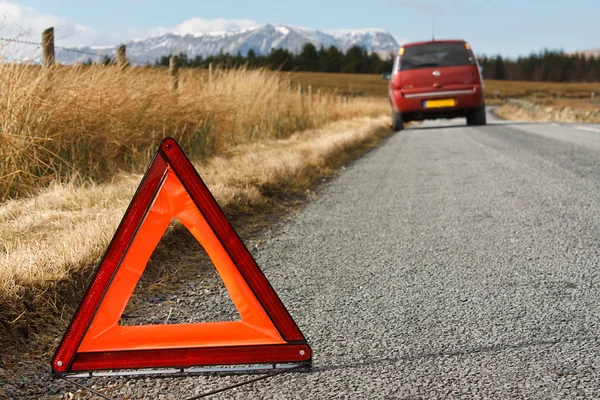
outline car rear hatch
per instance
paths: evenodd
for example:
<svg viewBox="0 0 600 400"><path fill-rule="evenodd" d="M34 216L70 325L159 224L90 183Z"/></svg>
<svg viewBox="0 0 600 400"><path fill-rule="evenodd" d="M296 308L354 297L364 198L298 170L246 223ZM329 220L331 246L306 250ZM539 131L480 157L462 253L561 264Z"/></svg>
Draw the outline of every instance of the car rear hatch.
<svg viewBox="0 0 600 400"><path fill-rule="evenodd" d="M403 96L408 98L417 97L434 97L455 96L472 93L475 85L480 84L479 71L474 57L468 45L463 42L432 42L423 45L408 47L404 49L400 62L401 88Z"/></svg>

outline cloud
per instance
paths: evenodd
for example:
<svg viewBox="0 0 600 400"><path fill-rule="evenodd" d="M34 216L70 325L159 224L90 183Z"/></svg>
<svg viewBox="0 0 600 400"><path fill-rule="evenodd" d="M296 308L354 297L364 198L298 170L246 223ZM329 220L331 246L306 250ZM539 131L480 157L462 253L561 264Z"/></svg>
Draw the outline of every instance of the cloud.
<svg viewBox="0 0 600 400"><path fill-rule="evenodd" d="M213 19L204 19L195 17L187 20L176 26L173 30L173 32L187 34L197 34L218 32L256 28L256 27L260 26L257 22L245 19L225 19L221 18Z"/></svg>
<svg viewBox="0 0 600 400"><path fill-rule="evenodd" d="M57 46L67 46L88 45L92 44L99 45L106 45L113 44L123 39L123 38L116 34L108 34L83 25L77 24L53 15L40 13L36 9L7 1L0 1L0 36L8 38L16 38L22 40L37 42L41 41L41 35L42 31L49 27L55 27L55 40Z"/></svg>
<svg viewBox="0 0 600 400"><path fill-rule="evenodd" d="M75 46L99 46L114 45L127 40L143 38L171 32L186 34L198 34L255 28L259 26L257 22L245 19L227 19L219 18L213 19L191 18L173 27L130 28L120 33L107 33L48 14L44 14L31 7L21 5L5 0L0 0L0 37L36 42L41 42L41 32L52 25L55 29L55 38L56 46L70 47Z"/></svg>
<svg viewBox="0 0 600 400"><path fill-rule="evenodd" d="M211 19L205 19L197 17L193 17L180 23L174 27L129 28L125 35L130 39L142 39L151 36L155 36L167 33L190 34L195 35L219 32L250 29L258 27L261 25L255 21L244 19L225 19L221 18Z"/></svg>

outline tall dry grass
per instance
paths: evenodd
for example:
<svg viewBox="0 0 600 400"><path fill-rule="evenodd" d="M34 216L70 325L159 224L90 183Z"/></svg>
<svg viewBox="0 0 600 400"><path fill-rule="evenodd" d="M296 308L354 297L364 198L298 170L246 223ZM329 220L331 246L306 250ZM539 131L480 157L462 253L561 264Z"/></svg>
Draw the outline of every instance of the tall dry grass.
<svg viewBox="0 0 600 400"><path fill-rule="evenodd" d="M14 335L21 337L64 324L89 280L90 272L99 260L138 184L140 177L162 139L167 136L175 137L198 166L221 204L230 214L255 215L268 212L278 195L306 190L317 177L325 175L359 149L388 133L384 120L356 120L348 125L341 121L329 129L331 121L386 114L390 107L384 99L359 98L348 101L332 95L308 96L290 89L286 77L276 72L242 70L216 71L210 82L205 71L182 70L178 90L170 91L167 69L90 66L60 67L45 71L35 66L4 63L0 68L0 342Z"/></svg>
<svg viewBox="0 0 600 400"><path fill-rule="evenodd" d="M119 171L141 172L163 137L172 136L179 140L194 161L226 151L234 146L274 138L284 138L296 131L322 126L326 122L344 118L377 114L382 110L381 102L364 99L352 101L349 105L335 96L314 96L310 103L307 97L290 90L280 74L266 71L234 70L216 72L211 83L203 71L184 70L181 74L179 89L170 92L167 69L127 68L96 66L57 67L51 70L43 70L36 66L0 63L0 200L32 194L54 182L108 181Z"/></svg>
<svg viewBox="0 0 600 400"><path fill-rule="evenodd" d="M139 183L142 175L120 173L109 184L53 184L34 196L0 202L0 342L18 339L38 331L58 337L83 293L93 268L98 263ZM350 159L390 134L388 116L376 118L362 118L335 122L318 129L298 132L285 139L274 139L237 146L225 154L215 156L197 165L198 170L221 206L238 226L246 221L267 220L280 205L279 199L283 196L295 198L307 192L317 180L330 174ZM194 265L185 268L198 268Z"/></svg>

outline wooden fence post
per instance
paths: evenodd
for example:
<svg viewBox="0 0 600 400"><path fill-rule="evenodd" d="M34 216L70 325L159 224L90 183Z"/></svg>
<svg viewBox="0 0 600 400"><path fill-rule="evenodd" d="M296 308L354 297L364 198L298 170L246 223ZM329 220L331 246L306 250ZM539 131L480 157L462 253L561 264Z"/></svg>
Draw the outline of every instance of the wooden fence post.
<svg viewBox="0 0 600 400"><path fill-rule="evenodd" d="M312 86L310 85L308 85L308 103L309 107L312 107Z"/></svg>
<svg viewBox="0 0 600 400"><path fill-rule="evenodd" d="M209 63L208 68L208 85L210 89L212 87L213 77L213 64L211 63Z"/></svg>
<svg viewBox="0 0 600 400"><path fill-rule="evenodd" d="M171 56L169 62L170 89L175 91L178 87L179 73L180 61L178 56Z"/></svg>
<svg viewBox="0 0 600 400"><path fill-rule="evenodd" d="M123 44L118 47L117 52L117 65L121 67L125 67L127 65L126 54L126 46L127 45Z"/></svg>
<svg viewBox="0 0 600 400"><path fill-rule="evenodd" d="M301 96L302 92L302 88L301 84L298 84L297 88L297 92L298 96Z"/></svg>
<svg viewBox="0 0 600 400"><path fill-rule="evenodd" d="M54 28L50 27L42 32L42 47L43 67L47 68L53 66L55 63L54 35Z"/></svg>

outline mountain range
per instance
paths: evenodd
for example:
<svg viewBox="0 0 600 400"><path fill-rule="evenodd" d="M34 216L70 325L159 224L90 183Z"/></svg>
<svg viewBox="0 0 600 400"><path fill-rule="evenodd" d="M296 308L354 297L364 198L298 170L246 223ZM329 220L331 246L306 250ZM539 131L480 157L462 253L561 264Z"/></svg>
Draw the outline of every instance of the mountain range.
<svg viewBox="0 0 600 400"><path fill-rule="evenodd" d="M344 30L331 30L323 31L312 29L281 25L268 24L257 28L205 34L189 34L167 33L142 39L129 41L125 43L127 51L127 57L130 62L139 64L153 63L162 56L184 53L190 58L198 56L205 57L222 53L236 54L240 52L243 57L252 49L257 55L266 55L273 49L285 49L298 54L306 43L313 43L317 48L335 46L342 51L346 51L353 46L357 45L365 49L369 52L375 52L386 59L392 52L396 52L400 46L391 34L384 30L378 29ZM105 55L115 56L118 46L98 47L92 46L73 48L88 53L98 54L101 58ZM86 61L90 56L84 54L80 56L76 53L66 51L57 53L58 62L69 63Z"/></svg>

